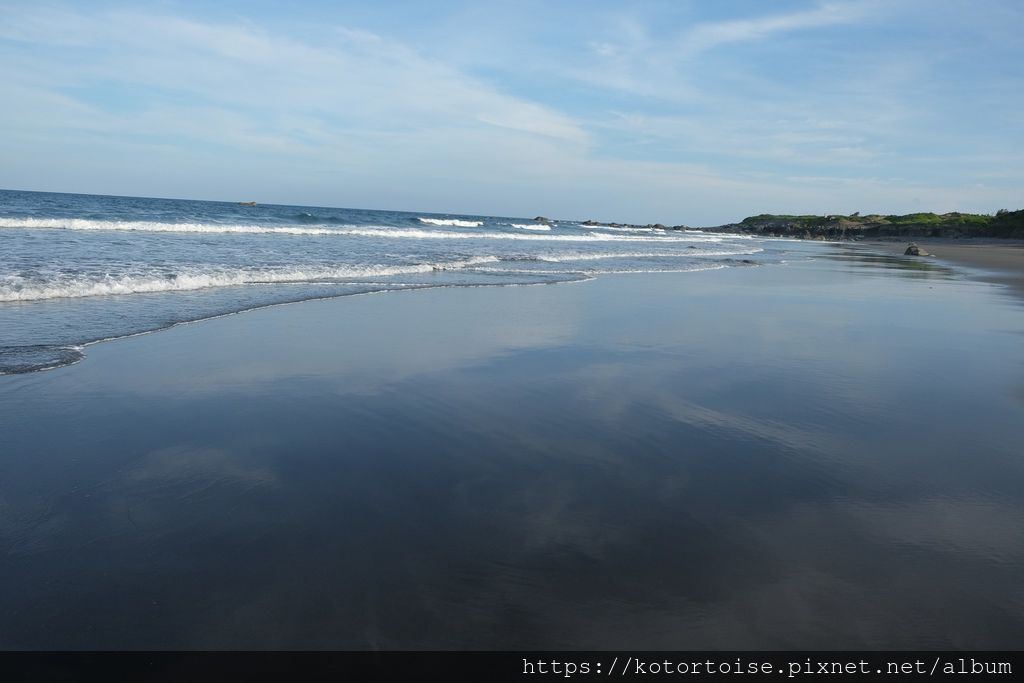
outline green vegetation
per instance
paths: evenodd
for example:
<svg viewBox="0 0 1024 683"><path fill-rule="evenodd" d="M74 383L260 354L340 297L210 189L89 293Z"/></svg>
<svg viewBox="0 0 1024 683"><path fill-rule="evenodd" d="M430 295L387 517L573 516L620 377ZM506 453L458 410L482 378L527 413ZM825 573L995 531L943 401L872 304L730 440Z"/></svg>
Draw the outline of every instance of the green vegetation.
<svg viewBox="0 0 1024 683"><path fill-rule="evenodd" d="M915 213L904 215L890 215L885 217L889 223L896 225L937 225L941 223L942 219L939 215L932 213Z"/></svg>
<svg viewBox="0 0 1024 683"><path fill-rule="evenodd" d="M1000 232L1014 233L1018 236L1024 236L1024 210L1010 211L1002 208L989 222L990 227Z"/></svg>
<svg viewBox="0 0 1024 683"><path fill-rule="evenodd" d="M987 237L1024 238L1024 210L1009 211L1004 209L993 215L952 212L944 214L925 212L902 215L862 215L858 212L850 215L785 215L763 214L746 218L739 223L721 227L727 230L812 238L850 238L888 236L925 237Z"/></svg>
<svg viewBox="0 0 1024 683"><path fill-rule="evenodd" d="M813 215L782 215L762 214L757 216L745 218L741 223L744 224L754 225L766 222L784 222L805 225L816 225L826 220L825 217Z"/></svg>

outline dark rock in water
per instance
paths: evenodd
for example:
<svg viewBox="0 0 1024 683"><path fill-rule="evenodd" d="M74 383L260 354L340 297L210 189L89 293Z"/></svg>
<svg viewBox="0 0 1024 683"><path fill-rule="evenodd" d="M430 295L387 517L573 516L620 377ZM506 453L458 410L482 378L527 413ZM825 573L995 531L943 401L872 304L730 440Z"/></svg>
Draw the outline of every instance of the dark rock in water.
<svg viewBox="0 0 1024 683"><path fill-rule="evenodd" d="M548 223L552 222L551 219L542 216L538 216L533 219L535 222Z"/></svg>
<svg viewBox="0 0 1024 683"><path fill-rule="evenodd" d="M667 229L666 228L666 226L662 224L658 223L653 226L653 228L663 230Z"/></svg>
<svg viewBox="0 0 1024 683"><path fill-rule="evenodd" d="M904 253L904 255L925 256L931 255L926 251L915 244L911 243L907 248Z"/></svg>

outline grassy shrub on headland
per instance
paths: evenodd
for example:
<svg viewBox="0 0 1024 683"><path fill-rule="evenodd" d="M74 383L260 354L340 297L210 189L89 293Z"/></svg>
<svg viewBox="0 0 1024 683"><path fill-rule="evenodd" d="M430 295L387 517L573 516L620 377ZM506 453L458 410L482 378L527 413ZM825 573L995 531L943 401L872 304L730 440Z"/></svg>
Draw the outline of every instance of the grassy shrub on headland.
<svg viewBox="0 0 1024 683"><path fill-rule="evenodd" d="M920 213L901 215L882 215L874 214L862 216L858 213L848 215L785 215L763 214L746 218L739 223L722 226L718 230L815 239L858 239L868 237L967 237L1024 238L1024 210L1008 211L1004 209L993 215L951 212L946 214Z"/></svg>

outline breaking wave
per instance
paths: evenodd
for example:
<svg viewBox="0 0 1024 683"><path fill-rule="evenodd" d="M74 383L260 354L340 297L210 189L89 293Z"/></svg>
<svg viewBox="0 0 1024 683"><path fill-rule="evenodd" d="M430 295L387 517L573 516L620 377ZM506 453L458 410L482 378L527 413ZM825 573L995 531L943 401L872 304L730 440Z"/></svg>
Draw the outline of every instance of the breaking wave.
<svg viewBox="0 0 1024 683"><path fill-rule="evenodd" d="M270 269L222 269L209 272L198 270L175 273L145 273L84 277L62 275L44 282L24 282L17 278L7 277L0 284L0 302L29 301L60 298L77 298L98 296L183 291L232 286L268 284L341 283L361 278L394 276L446 270L455 270L500 261L497 257L483 256L458 261L397 266L369 266L361 267Z"/></svg>
<svg viewBox="0 0 1024 683"><path fill-rule="evenodd" d="M467 227L478 227L483 224L483 221L471 221L456 219L440 219L419 217L418 221L428 224L440 226Z"/></svg>
<svg viewBox="0 0 1024 683"><path fill-rule="evenodd" d="M681 272L753 264L751 254L764 250L757 264L775 263L782 248L770 247L753 236L652 228L571 220L556 223L524 217L495 217L277 205L252 205L242 209L233 203L7 192L0 189L0 243L7 246L0 259L0 373L56 367L77 361L82 345L188 321L289 302L411 288L539 285L590 279L604 273Z"/></svg>
<svg viewBox="0 0 1024 683"><path fill-rule="evenodd" d="M683 237L655 235L631 236L600 233L572 234L553 234L549 235L495 232L479 232L467 233L446 231L396 228L354 228L336 232L340 234L397 238L428 239L455 239L476 240L483 239L533 241L577 242L719 242L722 238L714 237Z"/></svg>
<svg viewBox="0 0 1024 683"><path fill-rule="evenodd" d="M581 225L581 227L596 229L610 230L624 232L631 232L650 233L660 231L656 228L638 227L617 226L598 224L591 224L589 225Z"/></svg>
<svg viewBox="0 0 1024 683"><path fill-rule="evenodd" d="M597 232L581 234L556 234L548 235L496 232L460 232L414 228L400 228L385 226L360 226L347 224L334 227L322 227L289 225L279 226L248 224L193 223L170 223L147 221L122 221L50 218L2 218L0 228L33 229L54 229L78 231L117 231L173 233L252 234L320 236L342 237L349 236L420 239L455 239L464 240L483 239L581 242L602 241L712 242L721 241L721 237L705 235L668 235L649 231L644 235L620 235ZM530 226L534 230L544 230L547 226ZM526 224L514 224L518 228L525 228ZM436 219L419 219L431 222Z"/></svg>
<svg viewBox="0 0 1024 683"><path fill-rule="evenodd" d="M193 223L169 223L149 221L120 221L56 218L2 218L0 222L0 228L43 229L54 229L84 231L128 231L139 232L249 234L331 235L338 234L341 230L326 227L280 226L249 224Z"/></svg>

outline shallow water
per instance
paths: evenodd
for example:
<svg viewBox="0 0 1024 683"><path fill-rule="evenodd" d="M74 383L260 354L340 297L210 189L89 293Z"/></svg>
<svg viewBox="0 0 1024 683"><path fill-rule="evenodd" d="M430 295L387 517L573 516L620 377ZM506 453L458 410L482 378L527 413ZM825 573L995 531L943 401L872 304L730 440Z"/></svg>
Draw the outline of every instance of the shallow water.
<svg viewBox="0 0 1024 683"><path fill-rule="evenodd" d="M49 372L0 377L0 571L0 646L7 648L1014 648L1024 634L1024 461L1024 307L997 287L967 280L953 270L909 267L910 260L867 257L849 248L813 244L816 260L768 267L666 275L617 275L557 286L412 291L307 303L259 311L91 347L85 362Z"/></svg>
<svg viewBox="0 0 1024 683"><path fill-rule="evenodd" d="M8 191L0 190L0 373L32 372L80 361L88 344L245 310L289 302L409 288L571 282L615 272L684 272L741 265L776 262L792 251L797 259L801 250L779 242L768 244L743 236L581 224L576 221L540 222L523 218L419 214L403 212L314 207Z"/></svg>

